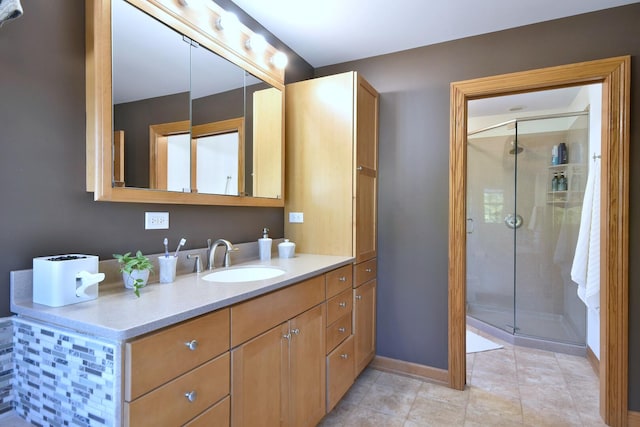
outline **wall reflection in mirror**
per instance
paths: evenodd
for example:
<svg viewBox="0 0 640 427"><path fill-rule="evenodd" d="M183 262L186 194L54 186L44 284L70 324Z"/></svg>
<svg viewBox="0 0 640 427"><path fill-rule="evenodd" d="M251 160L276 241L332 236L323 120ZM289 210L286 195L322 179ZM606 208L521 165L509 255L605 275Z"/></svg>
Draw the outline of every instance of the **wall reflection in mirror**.
<svg viewBox="0 0 640 427"><path fill-rule="evenodd" d="M277 198L281 198L282 138L282 93L246 71L172 29L123 0L113 0L112 5L114 155L113 185L153 190Z"/></svg>

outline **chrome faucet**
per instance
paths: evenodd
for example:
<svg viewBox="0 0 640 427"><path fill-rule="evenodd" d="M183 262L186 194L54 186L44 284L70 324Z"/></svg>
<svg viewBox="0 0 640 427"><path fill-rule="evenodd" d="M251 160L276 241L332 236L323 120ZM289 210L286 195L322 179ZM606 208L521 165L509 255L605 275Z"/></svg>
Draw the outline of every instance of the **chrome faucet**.
<svg viewBox="0 0 640 427"><path fill-rule="evenodd" d="M225 245L225 252L223 266L227 267L231 266L230 255L231 251L235 250L231 242L225 239L218 239L211 244L209 238L208 243L209 243L208 254L208 260L207 269L211 271L214 267L214 263L215 251L218 245Z"/></svg>

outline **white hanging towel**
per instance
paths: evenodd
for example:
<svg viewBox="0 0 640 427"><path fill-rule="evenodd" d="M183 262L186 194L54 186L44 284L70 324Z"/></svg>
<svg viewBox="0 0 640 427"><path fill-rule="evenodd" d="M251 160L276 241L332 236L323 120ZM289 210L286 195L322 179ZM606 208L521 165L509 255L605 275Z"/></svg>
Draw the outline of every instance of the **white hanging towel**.
<svg viewBox="0 0 640 427"><path fill-rule="evenodd" d="M0 26L6 22L13 19L17 18L22 15L23 11L20 0L0 0Z"/></svg>
<svg viewBox="0 0 640 427"><path fill-rule="evenodd" d="M589 309L599 311L600 305L600 170L600 160L596 160L591 169L587 181L581 215L581 220L575 254L571 271L571 279L578 284L577 294Z"/></svg>

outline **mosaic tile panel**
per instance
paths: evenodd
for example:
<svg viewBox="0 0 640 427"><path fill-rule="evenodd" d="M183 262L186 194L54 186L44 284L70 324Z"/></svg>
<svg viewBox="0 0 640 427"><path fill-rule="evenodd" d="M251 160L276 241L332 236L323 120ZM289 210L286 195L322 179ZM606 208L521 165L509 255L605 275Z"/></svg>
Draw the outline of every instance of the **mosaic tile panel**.
<svg viewBox="0 0 640 427"><path fill-rule="evenodd" d="M13 409L13 403L12 384L14 376L13 357L13 343L12 339L13 331L13 323L10 318L0 319L0 414L7 413Z"/></svg>
<svg viewBox="0 0 640 427"><path fill-rule="evenodd" d="M22 319L14 319L13 336L15 368L14 393L16 413L29 422L35 425L52 426L117 426L118 400L116 372L119 361L116 345Z"/></svg>

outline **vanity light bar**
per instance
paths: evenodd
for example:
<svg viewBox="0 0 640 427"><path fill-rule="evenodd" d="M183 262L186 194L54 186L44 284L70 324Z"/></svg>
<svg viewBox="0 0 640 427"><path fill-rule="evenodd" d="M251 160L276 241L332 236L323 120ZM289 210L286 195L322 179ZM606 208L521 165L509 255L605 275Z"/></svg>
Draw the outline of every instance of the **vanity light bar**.
<svg viewBox="0 0 640 427"><path fill-rule="evenodd" d="M197 9L203 5L205 5L209 12L213 14L210 24L214 31L209 33L224 42L238 54L250 60L260 67L267 70L276 68L284 81L282 72L286 67L288 60L286 54L277 50L267 42L265 38L261 34L255 33L250 29L241 23L236 15L223 9L213 1L209 0L204 1L188 0L177 0L182 7L186 7Z"/></svg>

